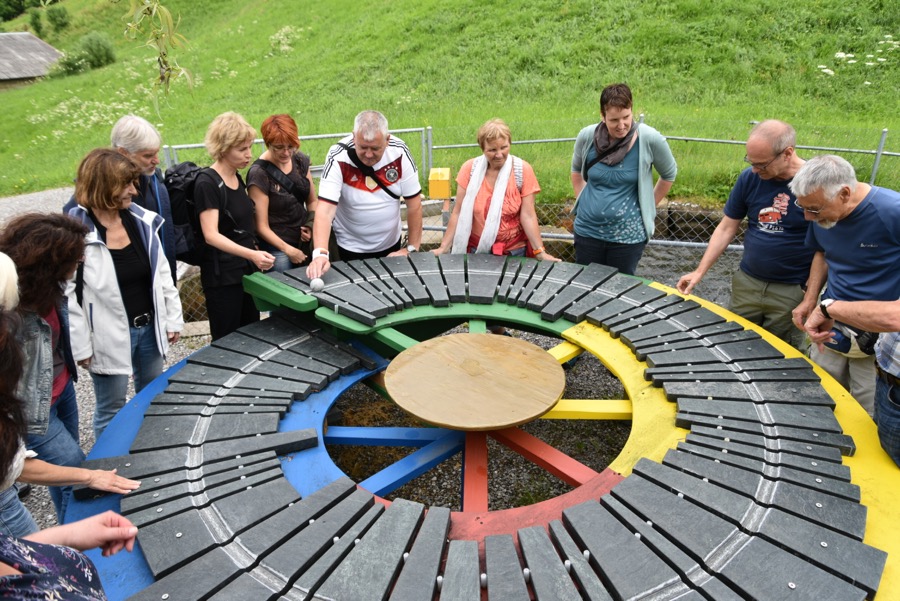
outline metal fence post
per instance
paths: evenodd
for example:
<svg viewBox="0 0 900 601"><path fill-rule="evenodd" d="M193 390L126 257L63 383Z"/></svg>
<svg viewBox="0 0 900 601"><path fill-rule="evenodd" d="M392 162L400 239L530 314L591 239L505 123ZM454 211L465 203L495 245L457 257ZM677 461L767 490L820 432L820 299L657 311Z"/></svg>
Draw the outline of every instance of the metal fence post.
<svg viewBox="0 0 900 601"><path fill-rule="evenodd" d="M874 185L884 148L888 131L885 127L882 131L879 143L876 152L869 184Z"/></svg>
<svg viewBox="0 0 900 601"><path fill-rule="evenodd" d="M163 151L164 159L166 170L171 167L174 163L171 156L171 147L168 145L163 145Z"/></svg>
<svg viewBox="0 0 900 601"><path fill-rule="evenodd" d="M427 168L427 151L426 132L424 128L419 131L420 136L421 152L421 164ZM426 168L425 172L426 176L428 174L428 170Z"/></svg>
<svg viewBox="0 0 900 601"><path fill-rule="evenodd" d="M427 152L427 168L426 173L430 174L431 169L433 166L433 128L430 126L426 126Z"/></svg>

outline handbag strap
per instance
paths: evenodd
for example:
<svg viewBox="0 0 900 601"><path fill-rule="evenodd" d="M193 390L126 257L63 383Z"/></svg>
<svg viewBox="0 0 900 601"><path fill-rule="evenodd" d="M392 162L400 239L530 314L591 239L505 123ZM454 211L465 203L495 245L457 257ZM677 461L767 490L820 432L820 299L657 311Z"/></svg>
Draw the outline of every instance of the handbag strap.
<svg viewBox="0 0 900 601"><path fill-rule="evenodd" d="M211 180L220 192L222 200L222 213L236 226L238 224L228 209L228 196L225 183L224 181L217 171L211 167L203 168L198 176L205 173ZM240 185L243 185L243 180L240 173L236 173Z"/></svg>
<svg viewBox="0 0 900 601"><path fill-rule="evenodd" d="M400 196L389 189L379 178L373 168L362 163L359 158L354 148L340 142L336 144L346 150L348 156L357 168L366 176L372 178L381 189L394 199L399 200Z"/></svg>
<svg viewBox="0 0 900 601"><path fill-rule="evenodd" d="M270 161L260 158L254 162L261 166L272 179L291 194L302 204L307 200L299 196L300 191L294 182L278 167Z"/></svg>

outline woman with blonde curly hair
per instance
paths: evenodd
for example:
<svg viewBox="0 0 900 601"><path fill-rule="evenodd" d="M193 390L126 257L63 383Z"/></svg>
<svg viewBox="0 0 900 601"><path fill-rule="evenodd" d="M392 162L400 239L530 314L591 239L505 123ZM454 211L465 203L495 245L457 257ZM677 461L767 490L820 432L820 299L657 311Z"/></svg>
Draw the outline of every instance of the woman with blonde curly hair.
<svg viewBox="0 0 900 601"><path fill-rule="evenodd" d="M194 190L194 199L206 248L201 264L201 282L204 290L212 340L217 340L242 326L259 320L259 313L251 296L243 290L242 277L258 270L267 270L273 266L275 259L271 254L258 248L253 201L248 196L245 185L238 171L247 167L252 159L251 146L256 133L243 117L233 112L226 112L216 117L208 128L205 140L206 149L215 162L198 176Z"/></svg>

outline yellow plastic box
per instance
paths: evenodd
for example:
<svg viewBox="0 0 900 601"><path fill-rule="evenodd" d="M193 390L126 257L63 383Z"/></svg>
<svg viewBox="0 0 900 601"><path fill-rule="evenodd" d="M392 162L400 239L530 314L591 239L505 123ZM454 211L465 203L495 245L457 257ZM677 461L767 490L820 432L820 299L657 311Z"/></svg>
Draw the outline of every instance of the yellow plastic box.
<svg viewBox="0 0 900 601"><path fill-rule="evenodd" d="M429 191L428 195L430 199L449 199L451 195L450 192L450 168L431 168L429 176Z"/></svg>

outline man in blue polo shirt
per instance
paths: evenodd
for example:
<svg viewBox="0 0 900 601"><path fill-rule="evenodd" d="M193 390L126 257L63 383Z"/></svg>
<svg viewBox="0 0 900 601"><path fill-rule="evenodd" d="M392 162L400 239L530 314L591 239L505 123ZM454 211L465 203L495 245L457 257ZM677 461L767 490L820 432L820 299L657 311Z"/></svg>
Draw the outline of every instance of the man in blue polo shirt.
<svg viewBox="0 0 900 601"><path fill-rule="evenodd" d="M854 169L845 159L832 155L822 155L809 160L796 174L790 186L807 220L815 222L807 237L807 246L816 251L811 270L810 283L803 301L794 311L795 323L801 328L819 304L827 318L829 305L836 301L894 301L900 298L900 193L857 181ZM860 334L838 321L832 340L820 349L818 345L810 346L810 357L849 390L868 413L873 416L876 375L874 351L866 341L875 339L867 333ZM819 301L819 293L827 279L827 285Z"/></svg>
<svg viewBox="0 0 900 601"><path fill-rule="evenodd" d="M750 164L739 176L724 208L724 215L711 237L707 248L697 268L692 272L681 277L676 288L684 294L689 294L723 253L739 231L740 224L746 217L748 224L744 239L744 251L740 264L732 279L731 310L802 350L805 336L792 322L792 310L802 301L814 251L805 246L806 232L810 228L787 185L805 162L795 152L796 133L789 124L776 120L766 120L752 128L747 141L745 161Z"/></svg>

